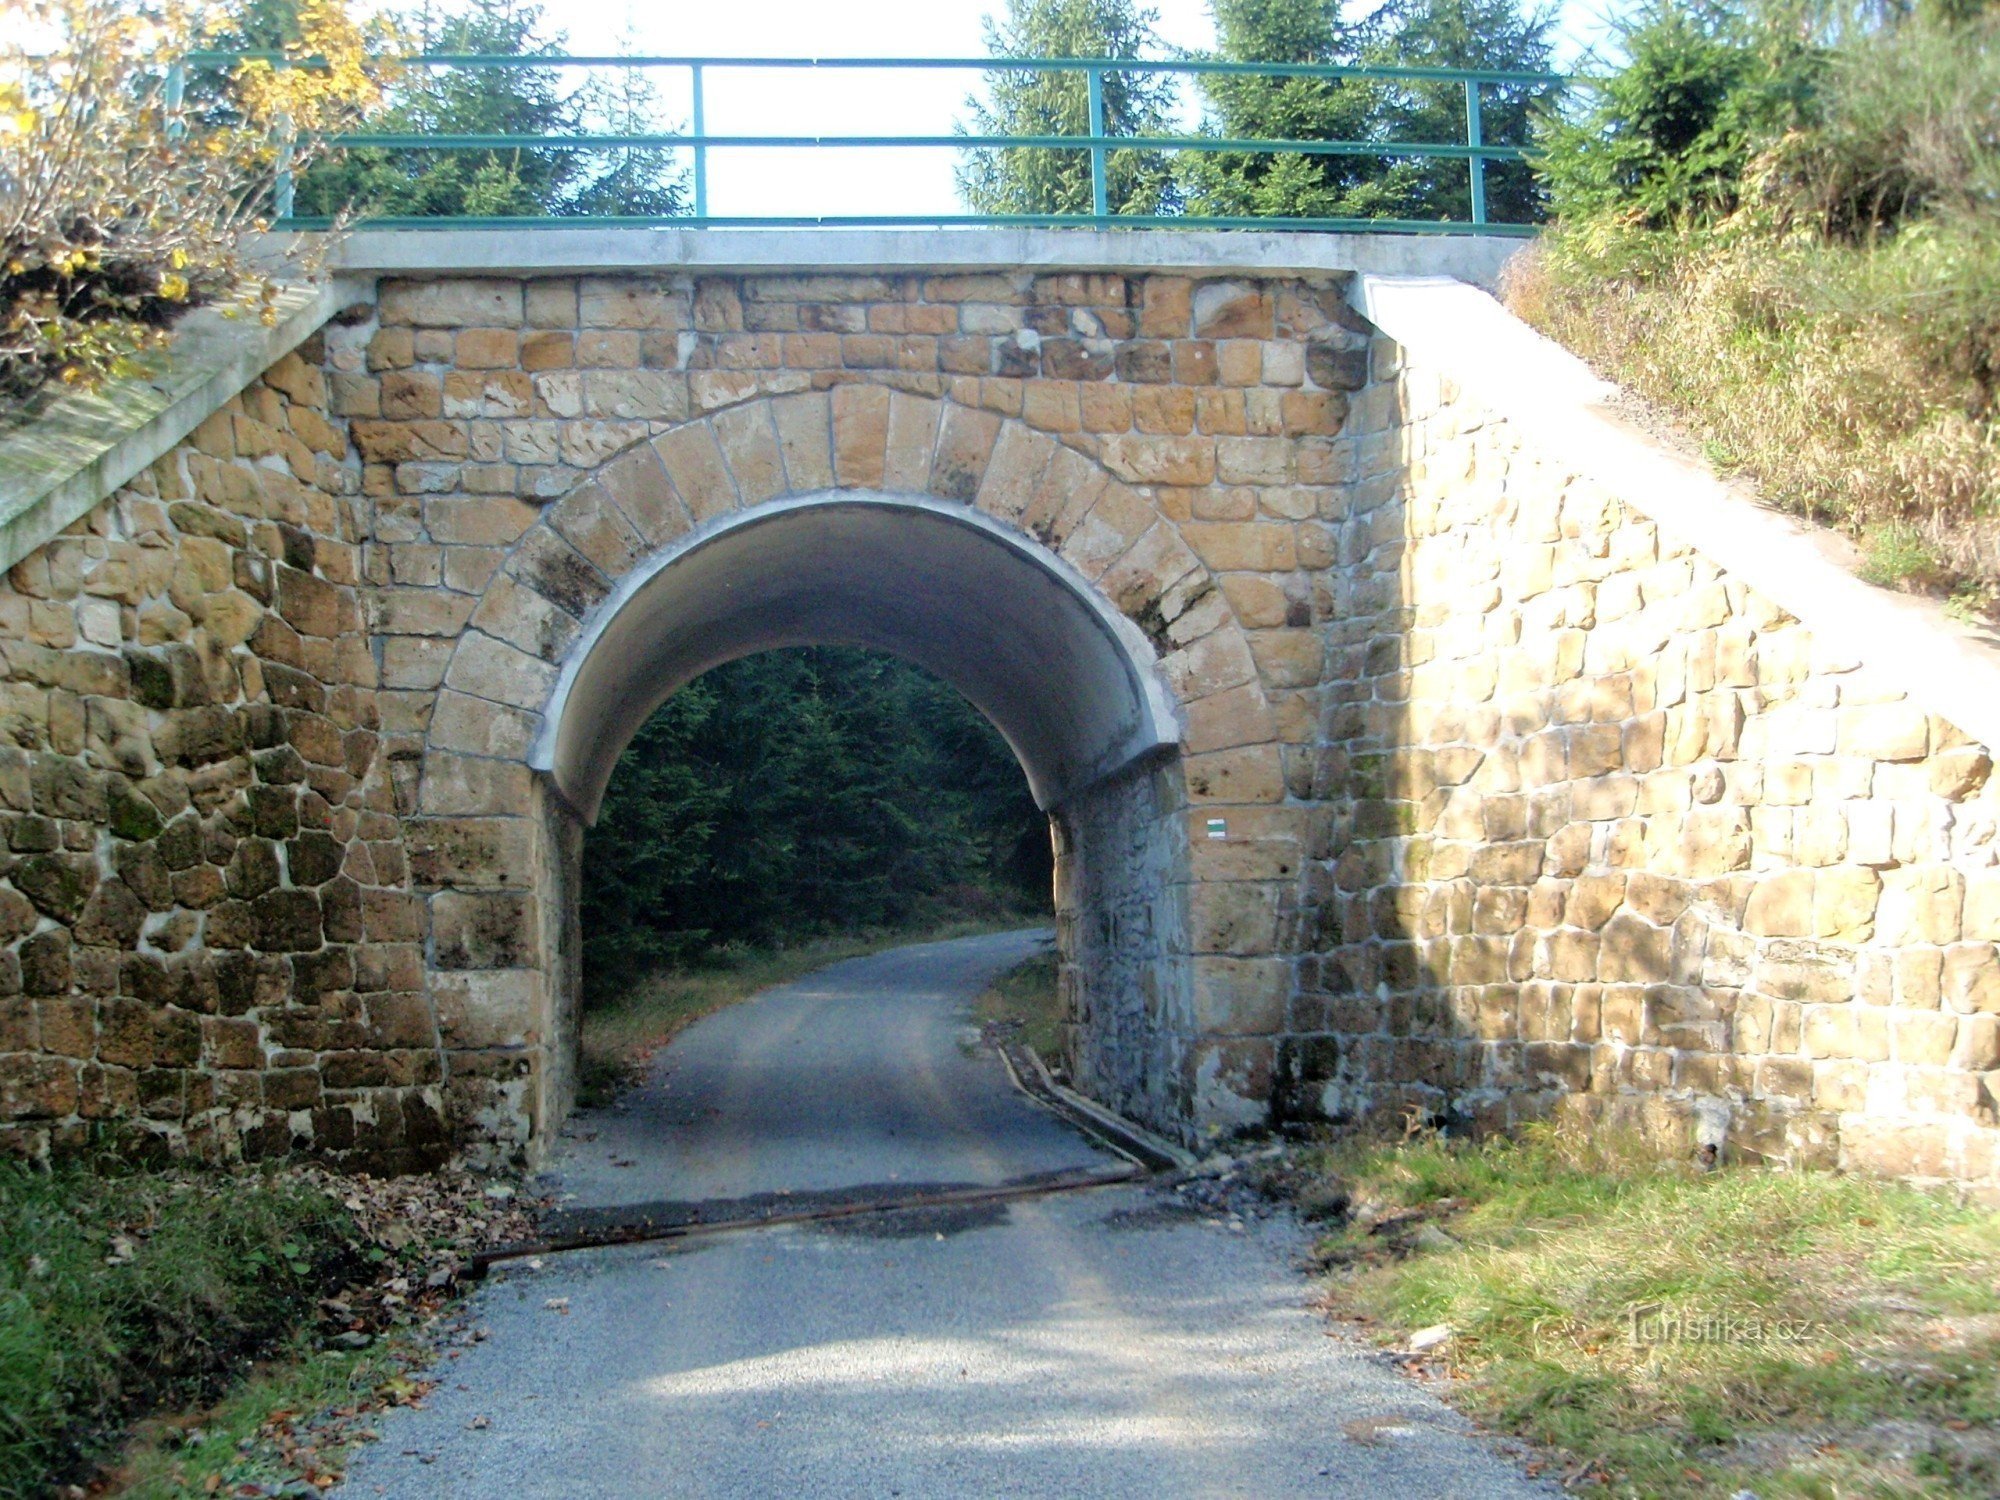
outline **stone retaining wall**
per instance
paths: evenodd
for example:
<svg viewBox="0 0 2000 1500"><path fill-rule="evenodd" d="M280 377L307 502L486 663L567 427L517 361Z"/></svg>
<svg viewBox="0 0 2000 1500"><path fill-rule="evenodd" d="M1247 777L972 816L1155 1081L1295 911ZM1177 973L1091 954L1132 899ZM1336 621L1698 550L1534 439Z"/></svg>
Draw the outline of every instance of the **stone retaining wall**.
<svg viewBox="0 0 2000 1500"><path fill-rule="evenodd" d="M277 364L139 479L15 567L0 590L0 872L0 1146L14 1154L279 1155L302 1145L354 1163L395 1170L434 1160L448 1135L443 1081L423 979L422 910L412 895L364 623L362 578L370 518L343 423L329 417L318 338Z"/></svg>
<svg viewBox="0 0 2000 1500"><path fill-rule="evenodd" d="M1909 701L1892 677L1815 643L1814 632L1604 490L1536 452L1429 368L1404 369L1386 342L1351 421L1366 432L1329 601L1325 753L1314 787L1335 812L1333 839L1308 884L1295 1033L1279 1050L1279 1111L1310 1116L1409 1110L1501 1126L1559 1110L1638 1127L1676 1151L1697 1139L1779 1162L1841 1165L1994 1184L2000 1061L2000 797L1988 749Z"/></svg>

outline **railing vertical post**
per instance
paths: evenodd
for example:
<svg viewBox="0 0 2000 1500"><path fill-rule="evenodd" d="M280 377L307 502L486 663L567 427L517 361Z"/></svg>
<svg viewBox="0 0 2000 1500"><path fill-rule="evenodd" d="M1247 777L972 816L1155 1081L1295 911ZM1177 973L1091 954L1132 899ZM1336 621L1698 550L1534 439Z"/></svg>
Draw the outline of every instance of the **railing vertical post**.
<svg viewBox="0 0 2000 1500"><path fill-rule="evenodd" d="M179 140L185 135L185 123L182 117L185 97L186 66L184 61L178 59L169 64L165 78L164 103L166 114L165 132L169 140Z"/></svg>
<svg viewBox="0 0 2000 1500"><path fill-rule="evenodd" d="M706 147L703 140L706 134L705 123L704 70L699 62L690 65L692 93L691 119L693 136L694 214L697 219L706 218L708 212L707 171Z"/></svg>
<svg viewBox="0 0 2000 1500"><path fill-rule="evenodd" d="M1106 132L1102 71L1094 65L1086 68L1090 133L1099 142L1091 148L1092 212L1098 218L1108 217L1107 151L1101 142Z"/></svg>
<svg viewBox="0 0 2000 1500"><path fill-rule="evenodd" d="M279 115L277 122L279 140L276 177L274 187L274 201L275 219L288 220L293 216L295 199L294 163L295 157L295 135L289 115Z"/></svg>
<svg viewBox="0 0 2000 1500"><path fill-rule="evenodd" d="M1484 172L1485 158L1474 153L1468 160L1469 169L1471 222L1476 225L1487 224L1486 188ZM1477 148L1484 145L1479 80L1467 79L1464 83L1467 146Z"/></svg>

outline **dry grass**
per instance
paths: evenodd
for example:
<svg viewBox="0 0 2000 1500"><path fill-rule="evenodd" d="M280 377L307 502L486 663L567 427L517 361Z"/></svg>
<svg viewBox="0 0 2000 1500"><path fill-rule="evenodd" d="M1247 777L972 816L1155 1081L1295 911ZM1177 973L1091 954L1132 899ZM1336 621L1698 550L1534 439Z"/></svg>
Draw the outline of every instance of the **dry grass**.
<svg viewBox="0 0 2000 1500"><path fill-rule="evenodd" d="M1576 1456L1568 1468L1619 1495L1809 1497L1993 1495L2000 1483L2000 1217L1903 1186L1849 1177L1665 1165L1614 1139L1544 1132L1517 1143L1413 1142L1335 1146L1321 1159L1320 1197L1333 1179L1349 1198L1347 1222L1319 1248L1334 1275L1328 1305L1400 1342L1414 1329L1450 1325L1436 1363L1463 1380L1458 1397L1484 1420Z"/></svg>
<svg viewBox="0 0 2000 1500"><path fill-rule="evenodd" d="M1507 292L1513 310L1609 376L1689 424L1718 468L1754 477L1772 504L1839 528L1862 542L1871 582L1959 598L1961 610L1988 613L2000 600L2000 432L1977 380L1940 359L1920 325L1878 314L1883 285L1906 277L1894 260L1918 252L1907 247L1786 244L1751 235L1678 236L1609 270L1591 247L1557 235L1517 271Z"/></svg>

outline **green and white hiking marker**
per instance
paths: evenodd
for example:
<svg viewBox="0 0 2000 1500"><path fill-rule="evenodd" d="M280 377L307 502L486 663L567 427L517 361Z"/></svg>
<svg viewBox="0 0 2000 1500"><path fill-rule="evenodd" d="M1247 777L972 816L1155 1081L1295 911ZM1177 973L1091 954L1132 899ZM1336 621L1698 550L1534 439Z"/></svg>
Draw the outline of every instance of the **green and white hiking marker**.
<svg viewBox="0 0 2000 1500"><path fill-rule="evenodd" d="M1207 837L1212 840L1220 840L1227 838L1227 831L1225 819L1218 817L1212 817L1207 820Z"/></svg>

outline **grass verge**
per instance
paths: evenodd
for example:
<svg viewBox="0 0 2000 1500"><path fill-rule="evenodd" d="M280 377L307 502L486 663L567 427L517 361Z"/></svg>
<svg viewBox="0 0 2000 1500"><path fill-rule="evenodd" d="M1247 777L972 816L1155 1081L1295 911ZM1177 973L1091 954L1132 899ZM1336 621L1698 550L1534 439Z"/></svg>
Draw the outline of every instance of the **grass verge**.
<svg viewBox="0 0 2000 1500"><path fill-rule="evenodd" d="M0 1497L39 1496L50 1481L69 1477L113 1439L129 1417L160 1404L207 1400L251 1358L316 1320L315 1295L356 1273L363 1262L358 1231L340 1201L319 1186L277 1177L143 1174L102 1178L77 1169L40 1174L12 1166L0 1170Z"/></svg>
<svg viewBox="0 0 2000 1500"><path fill-rule="evenodd" d="M990 1036L1000 1041L1019 1041L1037 1053L1047 1065L1056 1066L1061 1060L1061 1011L1058 987L1058 957L1053 950L1038 954L997 977L975 1002L975 1013Z"/></svg>
<svg viewBox="0 0 2000 1500"><path fill-rule="evenodd" d="M0 1165L0 1500L26 1500L92 1480L98 1493L179 1494L292 1493L294 1483L320 1488L337 1476L343 1422L408 1394L394 1349L450 1299L459 1268L473 1249L526 1236L527 1222L510 1185L458 1171L380 1181L298 1165L208 1171L189 1167L100 1175L76 1166L45 1172Z"/></svg>
<svg viewBox="0 0 2000 1500"><path fill-rule="evenodd" d="M1427 1331L1412 1367L1456 1377L1451 1396L1484 1422L1568 1454L1568 1478L1622 1495L1669 1497L1967 1497L2000 1494L2000 1216L1901 1185L1835 1175L1667 1166L1620 1142L1542 1130L1519 1141L1472 1144L1423 1136L1401 1144L1339 1143L1316 1154L1295 1194L1339 1225L1317 1249L1331 1274L1326 1306L1408 1350L1412 1332Z"/></svg>
<svg viewBox="0 0 2000 1500"><path fill-rule="evenodd" d="M184 1497L301 1494L328 1488L339 1480L352 1447L375 1438L369 1416L382 1405L421 1398L421 1388L404 1373L418 1351L395 1341L357 1351L315 1348L310 1340L297 1340L260 1366L209 1409L141 1424L121 1461L106 1477L107 1492L128 1500L180 1500Z"/></svg>
<svg viewBox="0 0 2000 1500"><path fill-rule="evenodd" d="M654 1052L692 1023L774 985L786 984L826 965L904 945L978 935L1030 923L1025 915L1013 922L961 920L915 929L876 930L818 939L779 949L723 948L696 965L663 969L621 992L587 1001L580 1020L578 1101L584 1107L603 1106L637 1081Z"/></svg>

